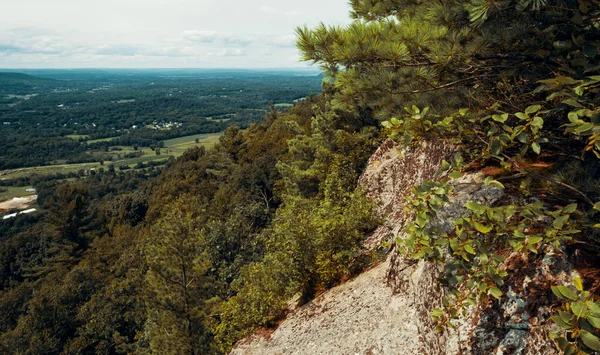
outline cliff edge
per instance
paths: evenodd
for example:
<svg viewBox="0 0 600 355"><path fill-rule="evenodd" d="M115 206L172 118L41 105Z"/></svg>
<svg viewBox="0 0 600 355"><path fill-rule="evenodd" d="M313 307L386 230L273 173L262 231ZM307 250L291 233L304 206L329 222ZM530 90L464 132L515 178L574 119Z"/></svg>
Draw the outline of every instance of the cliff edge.
<svg viewBox="0 0 600 355"><path fill-rule="evenodd" d="M558 354L557 349L547 335L552 326L549 316L554 300L548 285L571 281L575 275L571 266L563 256L542 252L526 259L517 254L508 255L510 276L503 290L505 295L501 301L493 301L473 307L455 323L458 327L440 334L435 332L435 324L429 315L432 309L440 306L443 290L438 282L439 272L438 266L425 262L416 263L404 259L392 251L385 262L326 292L307 304L294 311L270 334L256 334L239 342L230 353L235 354ZM359 183L371 198L378 202L378 213L386 216L384 224L365 240L365 250L377 248L384 242L392 242L400 233L410 217L404 214L405 198L413 186L434 178L440 167L442 160L455 150L451 145L443 141L425 142L421 146L402 151L389 139L373 154ZM503 197L503 190L482 184L483 177L479 174L465 176L456 183L454 196L442 212L444 223L460 217L464 210L464 203L474 200L482 204L490 204Z"/></svg>

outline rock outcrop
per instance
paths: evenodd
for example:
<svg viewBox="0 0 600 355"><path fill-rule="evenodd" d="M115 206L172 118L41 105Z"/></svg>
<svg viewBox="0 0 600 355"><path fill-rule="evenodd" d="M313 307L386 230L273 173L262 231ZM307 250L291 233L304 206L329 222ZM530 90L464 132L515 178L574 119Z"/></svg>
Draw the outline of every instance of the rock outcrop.
<svg viewBox="0 0 600 355"><path fill-rule="evenodd" d="M491 302L472 309L456 323L458 328L442 334L437 333L429 312L439 306L443 292L438 281L439 267L426 262L413 263L392 252L386 261L351 280L328 291L292 313L269 335L255 335L237 344L231 354L556 354L556 348L547 335L552 325L548 320L553 299L549 287L550 283L571 282L573 275L570 266L563 257L547 252L525 259L519 255L510 255L509 260L511 276L504 290L506 295L501 302ZM405 198L413 186L435 177L443 159L453 152L453 146L443 141L424 143L419 146L402 152L390 141L386 141L371 158L360 182L367 194L379 203L378 212L387 216L386 221L365 241L365 248L372 249L399 236L408 219L404 212ZM439 223L446 223L461 216L466 202L472 200L489 205L503 196L503 190L483 184L481 175L469 175L457 182L452 199L442 212Z"/></svg>

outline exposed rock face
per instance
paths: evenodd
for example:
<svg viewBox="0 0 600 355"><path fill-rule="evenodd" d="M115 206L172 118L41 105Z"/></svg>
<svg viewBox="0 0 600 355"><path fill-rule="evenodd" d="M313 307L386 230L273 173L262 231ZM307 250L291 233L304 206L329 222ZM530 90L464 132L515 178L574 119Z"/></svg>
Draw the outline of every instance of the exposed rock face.
<svg viewBox="0 0 600 355"><path fill-rule="evenodd" d="M380 147L369 159L367 167L359 180L359 185L364 189L369 197L378 202L378 213L386 218L384 225L378 228L365 242L365 249L373 249L379 246L383 241L390 242L404 228L407 221L404 215L406 204L405 196L411 192L412 187L427 180L431 180L439 170L443 159L447 157L454 149L452 145L444 141L428 142L423 142L421 146L408 149L404 151L397 148L392 140L387 140Z"/></svg>
<svg viewBox="0 0 600 355"><path fill-rule="evenodd" d="M409 262L394 253L383 263L347 282L330 290L294 312L269 336L255 335L239 343L232 354L499 354L558 354L548 337L550 306L553 300L549 287L550 283L570 282L573 276L564 258L553 254L542 253L525 261L519 254L509 256L510 272L514 273L504 290L506 295L501 302L491 302L473 309L456 323L458 329L442 334L437 334L430 313L433 308L439 307L443 291L438 283L439 267L426 262ZM434 177L443 159L454 150L452 146L444 142L424 143L420 148L413 148L401 154L391 141L386 141L371 158L360 182L370 196L379 202L379 212L387 215L386 223L373 233L365 243L365 248L375 248L383 241L390 241L400 234L409 217L404 215L405 197L413 186ZM503 189L482 185L480 175L469 175L456 183L454 196L441 213L439 224L452 225L448 222L462 216L466 201L475 200L483 204L490 204L503 196Z"/></svg>

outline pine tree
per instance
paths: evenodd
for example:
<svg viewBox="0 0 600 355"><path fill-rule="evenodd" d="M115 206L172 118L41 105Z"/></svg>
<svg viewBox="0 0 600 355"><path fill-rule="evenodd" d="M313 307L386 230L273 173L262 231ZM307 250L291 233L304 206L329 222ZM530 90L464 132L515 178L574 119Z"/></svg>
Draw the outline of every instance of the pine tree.
<svg viewBox="0 0 600 355"><path fill-rule="evenodd" d="M144 253L148 268L146 279L146 292L145 297L148 316L148 329L152 352L170 354L200 354L210 352L208 329L210 299L212 295L213 280L207 273L211 266L205 251L201 227L198 222L197 215L200 210L197 200L189 195L184 195L167 207L164 216L154 224L144 249Z"/></svg>
<svg viewBox="0 0 600 355"><path fill-rule="evenodd" d="M599 72L593 58L599 45L598 2L591 0L522 0L502 1L468 0L432 1L391 0L353 0L351 16L356 20L345 28L321 25L314 29L299 28L297 44L305 60L321 65L329 75L331 83L338 93L334 101L336 108L370 107L381 120L402 114L404 108L415 104L420 107L431 106L435 111L448 113L459 107L487 107L502 98L508 105L519 106L519 96L531 90L536 81L558 73L580 76Z"/></svg>

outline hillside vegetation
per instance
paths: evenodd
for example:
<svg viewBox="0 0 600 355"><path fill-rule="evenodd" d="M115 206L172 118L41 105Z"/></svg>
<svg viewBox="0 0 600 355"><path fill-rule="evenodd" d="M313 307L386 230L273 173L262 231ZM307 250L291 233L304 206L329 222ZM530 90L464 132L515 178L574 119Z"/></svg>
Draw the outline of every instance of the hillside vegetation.
<svg viewBox="0 0 600 355"><path fill-rule="evenodd" d="M274 327L287 310L291 299L301 304L370 265L378 256L360 254L360 241L379 224L373 204L355 184L382 137L390 136L405 145L417 146L424 140L449 140L459 149L445 162L439 179L414 187L407 212L416 218L406 231L411 237L397 241L397 251L407 259L437 261L443 269L440 279L446 291L443 307L431 314L442 330L466 308L503 297L508 274L504 256L508 253L577 252L595 260L600 249L597 229L600 194L600 54L600 7L597 0L428 1L386 0L353 0L351 16L356 20L345 28L323 25L314 29L298 28L298 45L304 59L320 65L327 72L322 94L299 103L282 113L272 109L263 121L243 131L234 126L227 129L213 149L191 148L154 177L138 172L103 172L76 183L43 182L37 185L42 213L0 223L0 353L139 353L198 354L228 352L235 342L260 327ZM547 285L556 296L555 321L561 330L552 335L567 354L600 352L600 312L597 264L592 266L571 285ZM487 174L486 184L505 189L508 197L488 206L467 202L468 215L454 222L450 231L437 230L431 222L452 193L451 181L473 170Z"/></svg>

